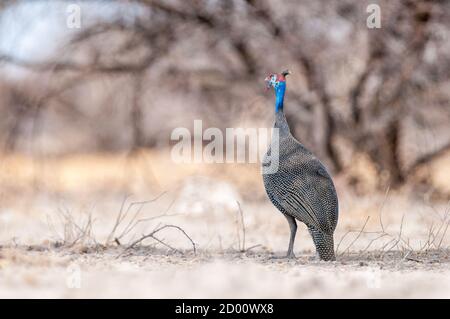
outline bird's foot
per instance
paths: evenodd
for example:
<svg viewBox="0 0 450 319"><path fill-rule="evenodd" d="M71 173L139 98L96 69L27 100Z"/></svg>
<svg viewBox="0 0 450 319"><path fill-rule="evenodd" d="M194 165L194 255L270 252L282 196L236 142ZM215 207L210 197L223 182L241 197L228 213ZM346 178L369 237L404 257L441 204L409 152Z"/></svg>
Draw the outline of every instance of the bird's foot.
<svg viewBox="0 0 450 319"><path fill-rule="evenodd" d="M289 259L295 259L296 257L294 253L292 252L288 253L287 252L286 258Z"/></svg>
<svg viewBox="0 0 450 319"><path fill-rule="evenodd" d="M279 256L272 256L271 259L295 259L296 257L294 253L292 252L290 252L285 255Z"/></svg>

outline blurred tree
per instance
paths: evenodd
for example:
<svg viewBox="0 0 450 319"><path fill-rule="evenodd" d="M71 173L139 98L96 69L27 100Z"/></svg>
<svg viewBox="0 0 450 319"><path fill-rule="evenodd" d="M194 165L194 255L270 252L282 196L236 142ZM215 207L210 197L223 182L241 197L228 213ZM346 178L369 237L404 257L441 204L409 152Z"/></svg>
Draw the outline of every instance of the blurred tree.
<svg viewBox="0 0 450 319"><path fill-rule="evenodd" d="M379 171L393 186L403 184L414 169L450 148L450 132L449 83L450 59L448 40L450 5L448 1L404 0L396 2L376 1L381 6L382 26L379 30L366 27L366 7L372 1L296 1L239 0L227 1L198 0L192 1L133 0L129 1L111 1L109 6L117 6L119 12L107 18L87 22L53 58L46 62L25 61L13 56L0 54L0 63L25 67L41 77L51 78L50 93L38 94L14 88L8 106L18 121L15 125L2 127L17 136L20 121L29 110L41 110L56 105L85 123L94 116L97 122L109 116L108 123L95 125L101 136L114 136L106 143L99 143L96 147L113 149L123 147L137 148L158 146L176 121L162 121L163 116L181 117L190 112L199 112L213 124L225 127L234 125L245 111L241 104L251 104L266 74L288 67L295 73L289 84L287 115L297 137L326 161L338 173L351 165L351 158L342 153L363 153L368 155ZM116 104L129 111L124 113L125 120L113 120L113 112L105 111L93 115L89 108L107 110ZM420 141L414 136L420 133L423 126L436 132L437 137L431 143ZM90 89L96 89L100 103L79 96ZM122 14L121 5L136 8L132 16ZM113 138L128 128L130 133L127 140ZM172 109L169 115L164 113L168 104ZM3 8L15 1L2 2ZM197 111L195 104L202 104Z"/></svg>

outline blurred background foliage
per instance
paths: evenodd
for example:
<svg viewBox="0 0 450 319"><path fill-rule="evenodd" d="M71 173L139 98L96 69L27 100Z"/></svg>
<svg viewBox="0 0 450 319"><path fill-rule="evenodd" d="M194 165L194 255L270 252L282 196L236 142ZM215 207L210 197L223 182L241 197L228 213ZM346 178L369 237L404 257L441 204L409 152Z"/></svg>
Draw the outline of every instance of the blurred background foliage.
<svg viewBox="0 0 450 319"><path fill-rule="evenodd" d="M169 152L171 131L178 126L192 128L194 119L203 119L203 127L271 127L273 119L273 94L264 90L263 80L267 74L289 68L293 73L288 80L286 110L293 134L329 166L335 176L345 176L345 184L354 190L369 191L405 186L448 199L450 192L450 78L450 1L403 0L399 1L335 0L296 1L242 0L201 0L57 1L38 1L10 0L0 2L0 141L3 154L19 153L25 156L56 157L90 153L128 153L132 155L141 149ZM369 29L366 24L367 5L377 3L381 9L381 29ZM81 8L81 29L67 28L67 6L77 2ZM18 41L27 36L28 45L20 50L11 37ZM38 27L44 30L27 35ZM30 46L39 50L26 50Z"/></svg>

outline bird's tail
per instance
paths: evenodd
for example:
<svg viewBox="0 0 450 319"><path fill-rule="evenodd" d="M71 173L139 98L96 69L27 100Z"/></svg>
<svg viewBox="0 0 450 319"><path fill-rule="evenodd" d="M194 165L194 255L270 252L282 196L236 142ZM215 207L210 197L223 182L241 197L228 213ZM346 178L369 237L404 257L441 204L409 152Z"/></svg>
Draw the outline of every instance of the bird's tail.
<svg viewBox="0 0 450 319"><path fill-rule="evenodd" d="M332 261L336 260L334 249L334 245L333 234L324 233L311 227L308 228L313 240L318 254L320 259L326 261Z"/></svg>

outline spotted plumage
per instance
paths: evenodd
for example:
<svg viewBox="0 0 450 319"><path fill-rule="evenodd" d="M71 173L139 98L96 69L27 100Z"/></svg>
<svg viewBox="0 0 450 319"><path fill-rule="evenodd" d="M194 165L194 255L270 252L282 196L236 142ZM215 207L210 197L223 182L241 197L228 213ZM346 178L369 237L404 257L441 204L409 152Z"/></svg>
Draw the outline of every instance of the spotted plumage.
<svg viewBox="0 0 450 319"><path fill-rule="evenodd" d="M325 166L307 149L292 136L283 109L285 85L285 76L290 73L286 71L279 75L271 75L265 79L268 85L274 88L276 96L275 108L276 112L274 128L278 130L278 139L273 138L271 143L278 143L279 159L278 170L263 175L264 184L268 197L275 206L287 219L291 232L288 251L288 257L294 257L293 248L297 228L296 219L306 224L314 242L318 256L323 260L335 260L333 235L338 219L338 199L333 182ZM272 149L278 149L271 145L268 150L264 161L265 165L273 159ZM280 77L284 81L279 81Z"/></svg>

